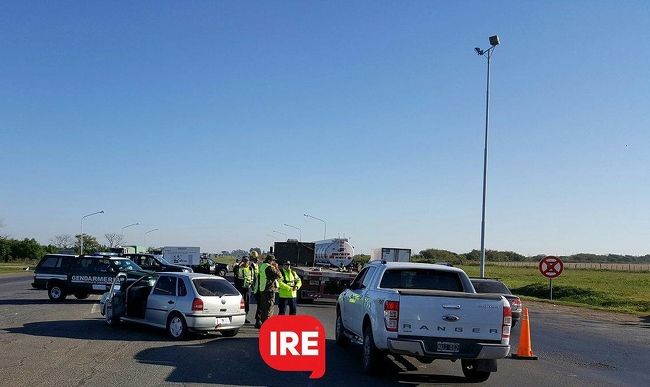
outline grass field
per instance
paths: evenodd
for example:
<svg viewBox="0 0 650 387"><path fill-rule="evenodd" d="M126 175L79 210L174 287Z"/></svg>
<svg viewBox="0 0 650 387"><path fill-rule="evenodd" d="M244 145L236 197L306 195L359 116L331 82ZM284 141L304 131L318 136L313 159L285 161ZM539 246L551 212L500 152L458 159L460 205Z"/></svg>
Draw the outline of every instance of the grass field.
<svg viewBox="0 0 650 387"><path fill-rule="evenodd" d="M575 270L565 269L559 278L553 279L553 301L562 304L588 306L593 308L645 315L650 314L650 273L597 270ZM485 271L486 277L499 278L510 288L513 293L531 299L549 299L549 280L541 275L536 267L508 267L487 265ZM471 276L479 276L479 266L460 266Z"/></svg>
<svg viewBox="0 0 650 387"><path fill-rule="evenodd" d="M11 263L0 263L0 275L5 274L9 274L14 273L23 272L25 267L30 265Z"/></svg>

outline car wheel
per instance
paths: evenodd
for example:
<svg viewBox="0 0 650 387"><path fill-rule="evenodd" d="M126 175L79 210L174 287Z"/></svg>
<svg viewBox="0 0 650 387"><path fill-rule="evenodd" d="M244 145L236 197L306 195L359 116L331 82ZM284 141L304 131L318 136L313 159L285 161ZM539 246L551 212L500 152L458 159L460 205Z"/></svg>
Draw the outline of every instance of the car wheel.
<svg viewBox="0 0 650 387"><path fill-rule="evenodd" d="M462 371L466 378L468 382L476 383L487 381L491 373L490 371L478 371L476 368L476 361L472 360L461 360Z"/></svg>
<svg viewBox="0 0 650 387"><path fill-rule="evenodd" d="M117 317L113 316L113 309L112 307L110 308L105 308L106 310L105 311L106 315L105 316L105 320L108 325L112 327L116 327L119 325L120 321L119 317Z"/></svg>
<svg viewBox="0 0 650 387"><path fill-rule="evenodd" d="M239 331L239 328L235 329L225 330L220 331L221 335L225 337L233 337L237 335Z"/></svg>
<svg viewBox="0 0 650 387"><path fill-rule="evenodd" d="M171 315L168 319L167 324L167 331L170 337L175 340L182 340L186 337L187 333L187 325L184 318L180 314L176 313Z"/></svg>
<svg viewBox="0 0 650 387"><path fill-rule="evenodd" d="M336 342L339 346L344 347L348 346L350 342L350 339L344 334L345 330L340 313L337 313L336 323L335 328L335 338Z"/></svg>
<svg viewBox="0 0 650 387"><path fill-rule="evenodd" d="M74 296L78 299L85 299L89 297L89 293L85 293L79 292L74 294Z"/></svg>
<svg viewBox="0 0 650 387"><path fill-rule="evenodd" d="M224 269L219 269L217 273L218 276L225 277L227 273L228 272Z"/></svg>
<svg viewBox="0 0 650 387"><path fill-rule="evenodd" d="M51 301L56 302L60 302L64 300L67 296L67 294L64 288L60 284L56 283L48 285L48 296Z"/></svg>
<svg viewBox="0 0 650 387"><path fill-rule="evenodd" d="M369 324L365 329L363 335L363 340L362 361L363 371L367 373L371 373L376 372L379 367L381 360L381 353L375 345L371 327Z"/></svg>

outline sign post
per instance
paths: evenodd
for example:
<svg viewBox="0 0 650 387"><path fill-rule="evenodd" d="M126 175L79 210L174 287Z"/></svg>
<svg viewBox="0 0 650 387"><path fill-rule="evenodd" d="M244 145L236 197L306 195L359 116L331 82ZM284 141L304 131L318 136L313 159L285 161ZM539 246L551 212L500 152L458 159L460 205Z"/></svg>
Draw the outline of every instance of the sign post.
<svg viewBox="0 0 650 387"><path fill-rule="evenodd" d="M540 260L538 267L541 274L549 279L550 300L553 300L552 283L552 279L558 277L562 273L563 269L563 262L558 257L552 256L548 256Z"/></svg>

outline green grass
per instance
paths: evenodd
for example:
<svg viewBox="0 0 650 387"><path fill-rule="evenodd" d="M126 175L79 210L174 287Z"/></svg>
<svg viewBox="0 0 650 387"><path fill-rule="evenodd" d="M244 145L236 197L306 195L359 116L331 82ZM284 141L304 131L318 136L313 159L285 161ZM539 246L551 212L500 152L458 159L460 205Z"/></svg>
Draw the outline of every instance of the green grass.
<svg viewBox="0 0 650 387"><path fill-rule="evenodd" d="M30 265L11 263L0 263L0 275L5 274L10 274L15 273L24 272L24 268Z"/></svg>
<svg viewBox="0 0 650 387"><path fill-rule="evenodd" d="M220 256L213 259L213 260L218 263L222 263L231 265L235 262L236 258L233 256Z"/></svg>
<svg viewBox="0 0 650 387"><path fill-rule="evenodd" d="M649 315L650 308L650 272L632 272L597 270L571 270L565 269L561 276L553 280L553 302L571 305L586 306L596 309L602 309L644 315ZM536 267L511 267L486 265L486 277L499 278L510 288L513 293L530 299L549 300L549 280L541 275ZM479 266L459 266L471 276L479 276Z"/></svg>

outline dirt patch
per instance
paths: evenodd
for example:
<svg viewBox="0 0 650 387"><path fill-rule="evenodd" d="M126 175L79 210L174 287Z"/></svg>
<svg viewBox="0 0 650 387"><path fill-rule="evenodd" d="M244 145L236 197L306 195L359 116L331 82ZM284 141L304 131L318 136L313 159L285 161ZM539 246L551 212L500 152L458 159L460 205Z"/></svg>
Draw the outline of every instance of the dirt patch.
<svg viewBox="0 0 650 387"><path fill-rule="evenodd" d="M613 312L590 309L585 307L578 307L554 304L550 302L542 302L525 300L524 305L534 311L561 313L565 315L572 315L591 320L602 322L606 322L645 327L650 328L650 316L641 317L636 315L617 312Z"/></svg>

